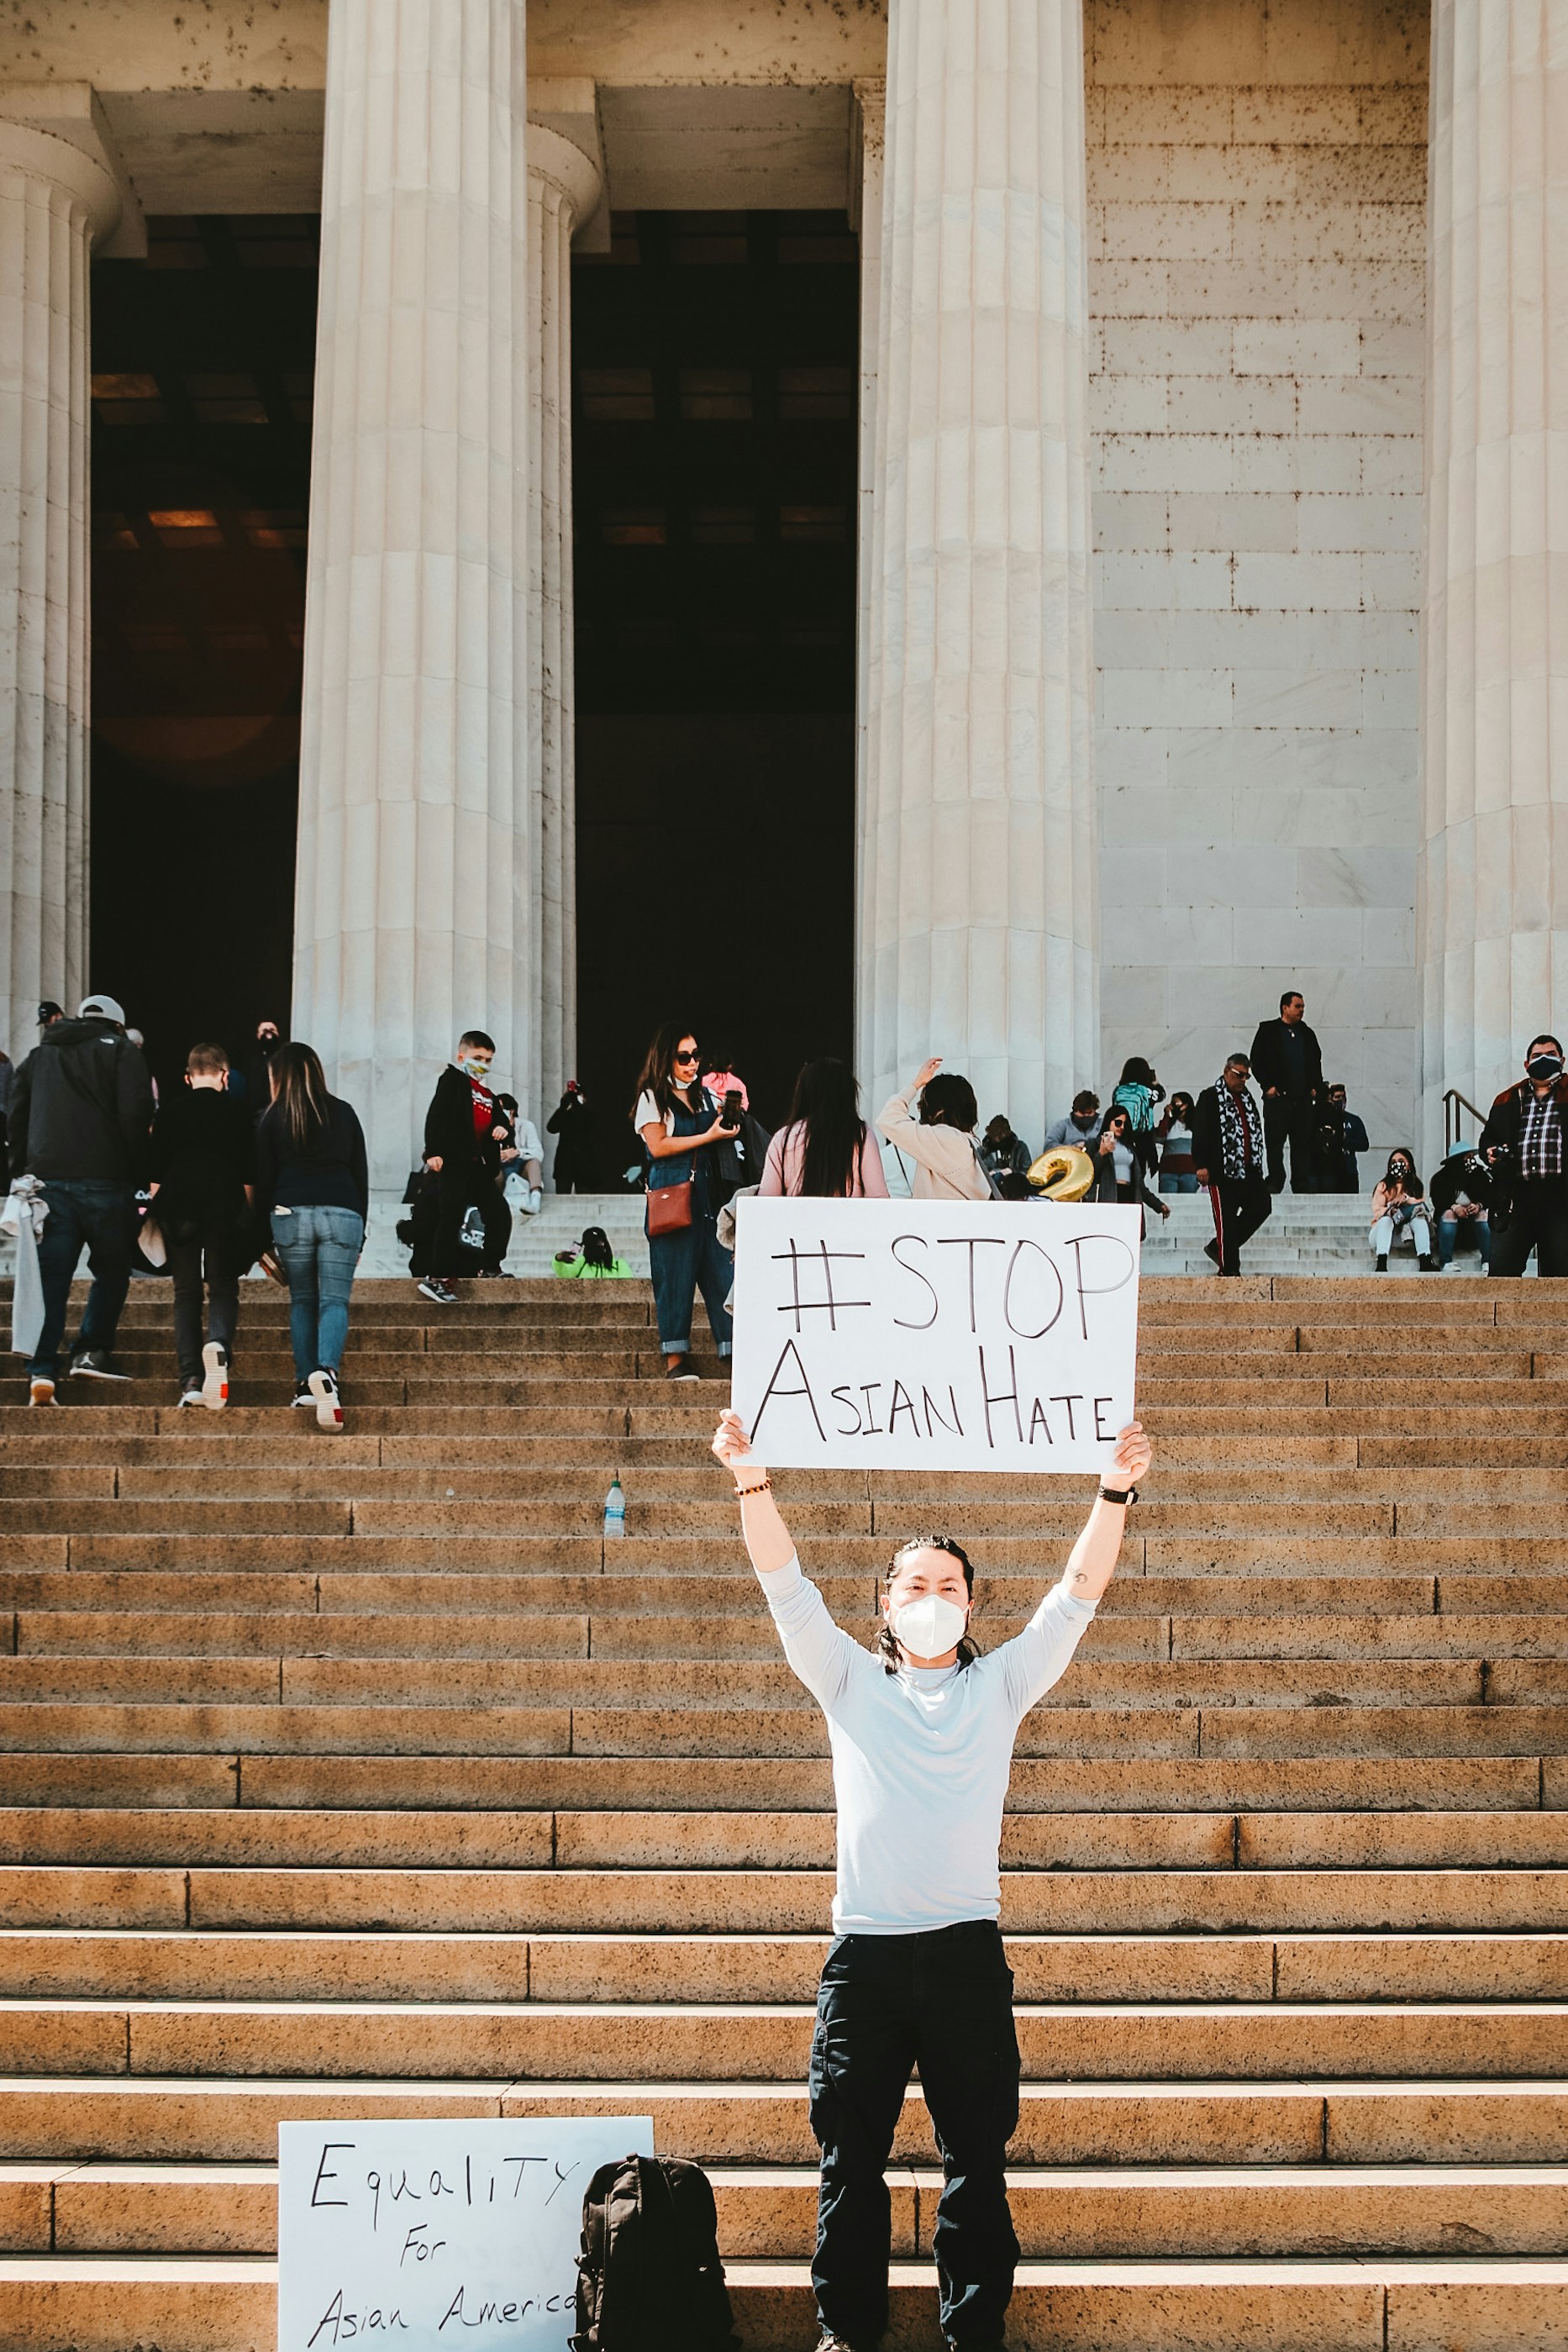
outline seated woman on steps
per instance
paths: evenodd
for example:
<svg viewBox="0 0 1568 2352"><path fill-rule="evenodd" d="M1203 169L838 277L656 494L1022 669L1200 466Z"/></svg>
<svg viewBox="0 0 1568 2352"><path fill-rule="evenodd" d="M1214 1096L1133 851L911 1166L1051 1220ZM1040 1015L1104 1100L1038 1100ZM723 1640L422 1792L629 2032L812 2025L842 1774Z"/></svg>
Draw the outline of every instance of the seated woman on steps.
<svg viewBox="0 0 1568 2352"><path fill-rule="evenodd" d="M712 1450L734 1476L744 1539L791 1666L827 1717L838 1822L834 1937L822 1972L809 2076L811 2126L822 2152L814 2281L822 2335L817 2352L870 2352L887 2327L891 2206L883 2174L915 2063L946 2176L933 2234L944 2341L967 2352L999 2347L1019 2251L1006 2202L1005 2152L1018 2118L1019 2058L1000 1919L999 1839L1015 1740L1021 1719L1064 1674L1115 1569L1130 1504L1152 1458L1150 1444L1137 1422L1121 1431L1106 1478L1064 1571L1021 1633L982 1658L969 1633L974 1576L963 1549L949 1536L916 1537L897 1548L886 1573L878 1640L868 1650L837 1626L808 1580L738 1415L722 1413Z"/></svg>

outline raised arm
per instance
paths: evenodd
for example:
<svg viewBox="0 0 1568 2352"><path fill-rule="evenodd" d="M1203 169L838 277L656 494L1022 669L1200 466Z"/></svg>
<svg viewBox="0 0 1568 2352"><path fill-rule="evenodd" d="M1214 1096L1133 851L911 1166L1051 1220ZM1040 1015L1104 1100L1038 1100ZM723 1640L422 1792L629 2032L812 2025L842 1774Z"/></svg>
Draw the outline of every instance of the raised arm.
<svg viewBox="0 0 1568 2352"><path fill-rule="evenodd" d="M1093 1607L1107 1589L1114 1572L1124 1535L1128 1505L1107 1502L1102 1494L1097 1496L1085 1527L1076 1541L1061 1581L1069 1597ZM1152 1456L1151 1443L1136 1420L1121 1431L1112 1465L1102 1475L1102 1486L1122 1493L1131 1489L1148 1471Z"/></svg>
<svg viewBox="0 0 1568 2352"><path fill-rule="evenodd" d="M722 1465L732 1473L740 1501L742 1534L752 1567L759 1576L766 1576L788 1566L795 1556L795 1548L773 1499L765 1469L752 1463L748 1435L739 1416L731 1410L722 1412L711 1449Z"/></svg>

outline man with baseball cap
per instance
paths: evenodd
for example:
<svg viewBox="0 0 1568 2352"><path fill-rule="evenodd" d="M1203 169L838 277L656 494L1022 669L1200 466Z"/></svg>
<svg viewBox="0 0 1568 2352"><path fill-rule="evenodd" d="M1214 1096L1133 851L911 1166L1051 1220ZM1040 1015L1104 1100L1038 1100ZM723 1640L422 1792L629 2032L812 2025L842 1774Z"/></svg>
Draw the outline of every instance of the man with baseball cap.
<svg viewBox="0 0 1568 2352"><path fill-rule="evenodd" d="M59 1355L73 1276L84 1246L94 1280L69 1360L69 1375L112 1381L126 1377L114 1370L110 1354L128 1289L136 1226L135 1190L143 1176L154 1106L150 1077L141 1051L126 1038L124 1010L107 994L84 998L76 1019L52 1020L15 1076L10 1106L9 1139L12 1178L32 1174L39 1182L47 1211L37 1245L45 1318L28 1370L32 1405L55 1405Z"/></svg>

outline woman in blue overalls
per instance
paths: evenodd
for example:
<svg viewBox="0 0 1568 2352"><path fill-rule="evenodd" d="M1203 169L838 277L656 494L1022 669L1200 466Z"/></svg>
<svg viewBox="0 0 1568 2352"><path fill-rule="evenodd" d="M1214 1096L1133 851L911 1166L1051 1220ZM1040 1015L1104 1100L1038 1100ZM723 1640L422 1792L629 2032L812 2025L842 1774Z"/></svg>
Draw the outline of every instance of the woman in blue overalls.
<svg viewBox="0 0 1568 2352"><path fill-rule="evenodd" d="M693 1030L666 1023L652 1040L640 1076L633 1120L649 1159L648 1194L690 1181L690 1223L648 1236L651 1271L667 1379L697 1379L690 1361L690 1330L695 1291L700 1285L721 1359L731 1355L732 1323L724 1305L732 1279L732 1259L717 1239L716 1218L723 1199L712 1147L738 1131L725 1127L711 1096L699 1083L700 1048Z"/></svg>

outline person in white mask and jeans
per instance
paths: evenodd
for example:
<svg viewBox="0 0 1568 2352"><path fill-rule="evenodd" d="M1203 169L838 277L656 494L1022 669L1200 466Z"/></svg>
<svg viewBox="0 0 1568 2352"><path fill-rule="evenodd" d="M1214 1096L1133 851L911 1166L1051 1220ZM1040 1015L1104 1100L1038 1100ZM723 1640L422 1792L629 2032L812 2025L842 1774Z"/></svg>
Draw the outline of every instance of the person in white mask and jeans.
<svg viewBox="0 0 1568 2352"><path fill-rule="evenodd" d="M887 2328L891 2205L883 2176L914 2065L943 2161L944 2185L933 2235L943 2339L963 2352L1000 2347L1019 2251L1005 2197L1005 2148L1017 2122L1020 2069L1008 1970L1000 1929L999 1841L1015 1740L1021 1719L1065 1672L1116 1567L1129 1506L1152 1455L1140 1424L1126 1427L1066 1570L1019 1635L983 1656L969 1634L974 1577L964 1550L949 1536L918 1536L898 1547L886 1573L878 1643L868 1650L837 1627L807 1579L739 1416L724 1412L712 1450L734 1476L744 1538L791 1667L822 1706L829 1726L837 1818L834 1939L822 1971L809 2072L810 2116L822 2156L814 2278L823 2352L868 2352Z"/></svg>

